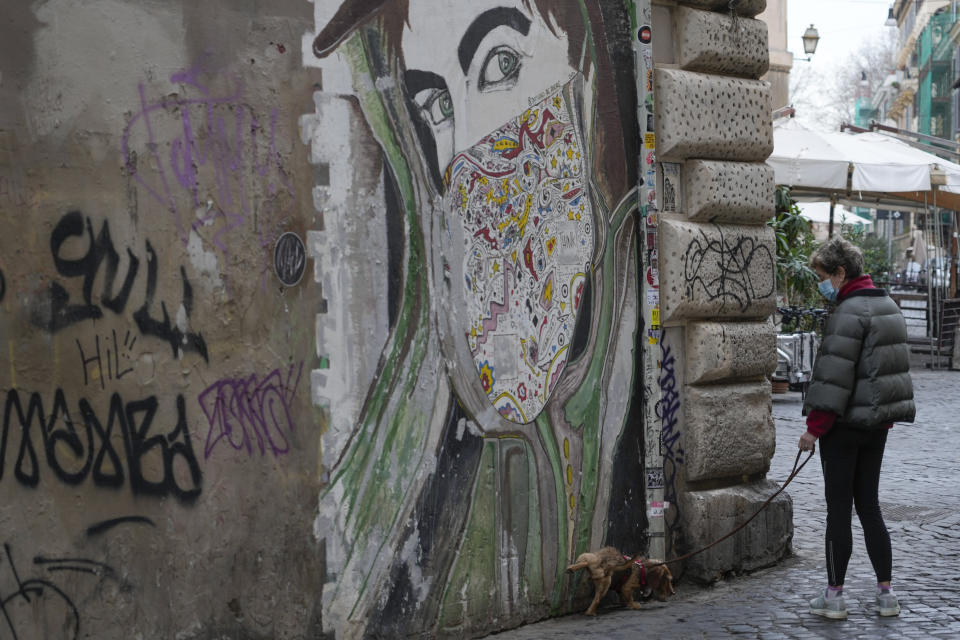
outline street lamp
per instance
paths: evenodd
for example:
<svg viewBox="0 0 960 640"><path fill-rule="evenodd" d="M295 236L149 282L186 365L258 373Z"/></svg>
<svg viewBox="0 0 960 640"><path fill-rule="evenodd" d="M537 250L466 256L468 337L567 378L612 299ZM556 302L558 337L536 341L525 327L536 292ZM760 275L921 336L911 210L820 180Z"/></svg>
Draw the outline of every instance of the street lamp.
<svg viewBox="0 0 960 640"><path fill-rule="evenodd" d="M884 26L889 27L897 27L898 25L897 21L894 15L894 9L892 5L888 8L888 16L885 22L884 21Z"/></svg>
<svg viewBox="0 0 960 640"><path fill-rule="evenodd" d="M815 53L819 39L820 40L818 32L811 23L810 27L806 29L802 37L804 50L806 54L811 55Z"/></svg>
<svg viewBox="0 0 960 640"><path fill-rule="evenodd" d="M812 56L815 52L820 38L816 28L811 24L802 36L804 51L809 56L805 58L794 57L794 61L805 61L809 62L812 60Z"/></svg>

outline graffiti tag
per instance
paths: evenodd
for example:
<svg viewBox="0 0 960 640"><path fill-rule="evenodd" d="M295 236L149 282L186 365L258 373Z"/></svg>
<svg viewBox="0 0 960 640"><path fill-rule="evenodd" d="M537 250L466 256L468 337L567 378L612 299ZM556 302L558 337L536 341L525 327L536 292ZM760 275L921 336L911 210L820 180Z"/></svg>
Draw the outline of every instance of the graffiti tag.
<svg viewBox="0 0 960 640"><path fill-rule="evenodd" d="M191 502L200 494L202 474L191 444L183 396L176 397L176 424L167 434L151 433L159 405L155 396L125 403L116 392L111 396L106 426L85 397L79 400L78 409L83 421L77 424L71 417L63 389L57 389L48 416L40 393L31 393L24 409L19 390L11 389L7 393L0 436L0 482L3 478L8 446L16 453L13 475L21 485L33 488L39 485L41 478L41 459L61 483L77 486L90 476L97 487L120 488L128 481L134 495L164 496L171 495L182 502ZM190 480L187 484L173 468L178 459ZM19 443L15 442L11 433L19 433ZM38 430L39 448L34 442ZM123 443L118 450L117 439Z"/></svg>
<svg viewBox="0 0 960 640"><path fill-rule="evenodd" d="M115 570L108 565L97 561L77 557L51 558L36 556L33 560L34 565L43 569L46 573L33 577L22 577L15 564L10 544L4 543L6 566L13 583L14 590L0 591L0 625L5 625L14 640L18 640L21 634L31 637L37 636L32 627L38 619L47 623L42 631L45 635L54 629L61 629L63 638L79 639L81 618L79 610L65 589L57 585L49 574L56 572L67 572L93 575L101 579L108 578L117 579ZM55 623L62 618L62 623Z"/></svg>
<svg viewBox="0 0 960 640"><path fill-rule="evenodd" d="M119 315L125 311L133 285L139 270L140 260L131 250L127 248L128 266L121 283L119 277L120 258L111 239L108 222L104 221L99 233L95 237L90 217L85 220L80 212L74 211L64 215L51 233L51 251L57 272L67 278L82 278L82 303L73 304L66 289L57 282L50 282L47 299L33 307L30 319L35 325L54 333L79 322L103 318L102 306ZM143 305L133 313L133 319L142 334L159 338L169 344L175 357L182 352L196 352L208 361L207 346L201 334L182 331L171 319L165 303L160 301L162 319L155 318L151 312L156 294L158 265L157 256L150 242L146 241L147 265L146 291ZM85 227L89 244L82 258L70 259L62 257L61 251L69 239L84 236ZM181 265L182 303L187 318L192 314L193 300L192 287ZM102 286L98 304L92 303L94 283L102 272Z"/></svg>
<svg viewBox="0 0 960 640"><path fill-rule="evenodd" d="M294 191L281 165L276 146L276 130L279 113L275 107L270 113L268 131L245 98L242 80L234 78L232 91L218 96L202 78L203 72L199 65L170 75L169 82L183 86L186 96L175 93L155 102L148 102L143 84L138 85L141 110L131 118L123 132L122 151L127 170L155 201L173 215L182 241L187 244L189 231L183 221L193 217L179 210L175 191L182 190L189 194L192 209L206 203L208 193L216 198L217 208L191 226L195 230L220 215L225 216L225 225L215 233L211 242L223 252L227 251L224 236L247 222L248 216L267 209L281 187L292 199ZM152 158L151 167L158 175L158 181L149 181L138 168L137 153L131 146L131 135L135 133L146 137L146 153ZM170 123L178 128L177 136L170 143L169 157L162 155L154 133ZM251 194L255 191L263 192L265 186L266 192L261 200Z"/></svg>
<svg viewBox="0 0 960 640"><path fill-rule="evenodd" d="M680 466L683 464L684 452L679 443L681 433L678 424L681 404L675 374L675 358L669 345L663 340L661 344L661 373L659 381L662 396L656 406L656 413L661 422L660 446L664 461L663 481L664 493L664 501L674 505L673 518L665 518L665 523L668 529L672 529L679 520L678 490L676 481ZM667 536L668 551L672 544L672 538Z"/></svg>
<svg viewBox="0 0 960 640"><path fill-rule="evenodd" d="M730 300L742 310L749 308L755 300L771 296L774 292L774 259L769 247L759 243L754 237L741 236L731 243L724 238L721 230L720 239L711 239L701 232L703 238L695 238L687 247L684 258L685 294L691 298L700 288L710 300L720 300L724 306Z"/></svg>
<svg viewBox="0 0 960 640"><path fill-rule="evenodd" d="M91 378L99 379L101 389L105 389L105 380L120 380L127 374L133 372L133 368L125 365L131 361L130 354L136 342L136 336L131 336L129 331L126 332L122 343L123 351L115 330L111 330L111 335L104 337L104 352L101 351L100 335L95 335L94 349L92 349L88 358L79 339L75 341L78 348L83 369L84 385L88 385ZM110 347L110 339L112 335L112 350Z"/></svg>
<svg viewBox="0 0 960 640"><path fill-rule="evenodd" d="M286 380L278 367L261 380L254 374L246 378L220 380L199 394L198 401L210 425L203 454L207 459L219 443L225 442L235 450L245 449L248 455L252 455L256 449L262 456L268 451L275 456L287 453L290 449L287 434L293 432L294 424L291 414L291 404L300 380L303 362L288 367Z"/></svg>

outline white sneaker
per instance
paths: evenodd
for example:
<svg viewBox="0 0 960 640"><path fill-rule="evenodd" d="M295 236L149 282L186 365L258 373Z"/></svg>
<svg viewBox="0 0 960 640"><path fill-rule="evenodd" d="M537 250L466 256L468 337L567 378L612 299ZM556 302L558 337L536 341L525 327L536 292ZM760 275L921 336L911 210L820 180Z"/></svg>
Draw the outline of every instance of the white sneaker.
<svg viewBox="0 0 960 640"><path fill-rule="evenodd" d="M843 595L827 598L826 593L810 600L810 613L832 619L847 619L847 609Z"/></svg>
<svg viewBox="0 0 960 640"><path fill-rule="evenodd" d="M880 616L898 616L901 610L898 600L892 591L882 591L878 590L876 601L877 611Z"/></svg>

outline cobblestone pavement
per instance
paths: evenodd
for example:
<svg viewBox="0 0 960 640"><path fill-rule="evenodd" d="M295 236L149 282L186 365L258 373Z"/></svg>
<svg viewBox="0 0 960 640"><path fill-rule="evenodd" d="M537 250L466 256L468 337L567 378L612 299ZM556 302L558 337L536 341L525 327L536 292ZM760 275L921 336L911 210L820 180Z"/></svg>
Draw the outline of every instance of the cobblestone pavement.
<svg viewBox="0 0 960 640"><path fill-rule="evenodd" d="M844 591L850 617L844 621L827 620L808 613L807 601L826 585L822 530L826 510L817 455L787 489L794 503L793 556L773 567L722 581L708 588L681 579L676 594L667 604L653 601L636 611L610 606L594 618L572 614L488 636L490 640L574 639L720 638L801 639L826 638L960 638L960 372L917 370L912 371L918 410L915 424L896 424L888 439L881 479L881 502L892 541L894 558L893 586L903 607L899 618L879 618L872 609L876 581L864 546L859 522L854 515L854 547ZM795 459L798 438L805 429L799 393L773 395L773 409L777 430L777 450L768 477L779 482L786 478Z"/></svg>

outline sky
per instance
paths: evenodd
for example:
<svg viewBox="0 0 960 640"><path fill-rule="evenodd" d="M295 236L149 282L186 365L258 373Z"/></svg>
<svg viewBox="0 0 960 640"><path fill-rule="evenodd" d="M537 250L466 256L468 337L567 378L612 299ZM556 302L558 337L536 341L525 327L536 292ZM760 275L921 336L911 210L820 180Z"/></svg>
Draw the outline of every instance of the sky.
<svg viewBox="0 0 960 640"><path fill-rule="evenodd" d="M787 47L795 57L793 73L810 73L823 81L805 82L804 92L827 89L836 72L863 43L880 37L892 28L884 26L891 0L787 0ZM802 34L812 23L820 35L818 46L810 62L795 59L807 57L803 50ZM826 128L824 122L811 113L802 113L798 105L797 119L803 124L818 129ZM810 102L823 104L816 97L806 96L807 110L811 107Z"/></svg>
<svg viewBox="0 0 960 640"><path fill-rule="evenodd" d="M888 0L788 0L787 30L788 34L788 49L797 57L804 57L802 38L804 32L812 23L820 34L820 40L812 62L795 61L795 66L811 64L817 69L827 69L840 63L866 39L875 37L883 32L888 10L892 3Z"/></svg>

